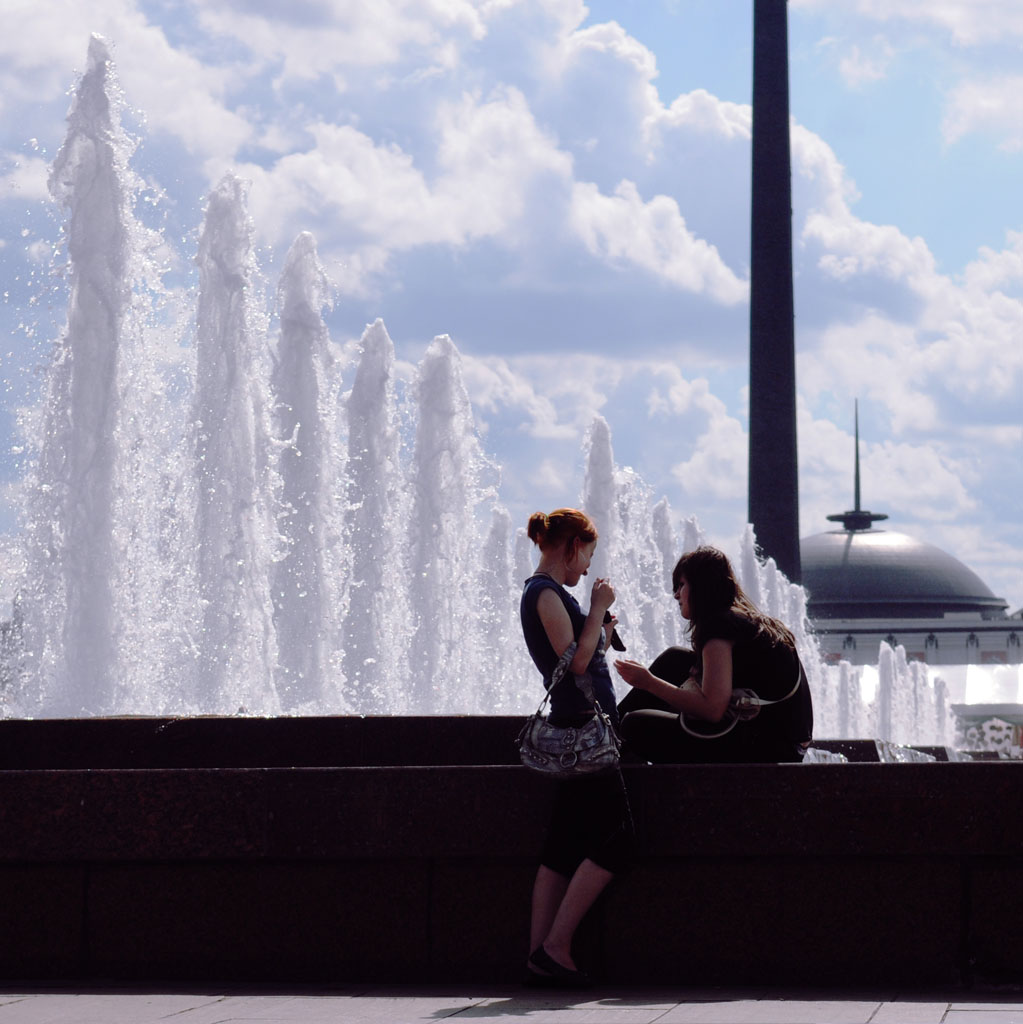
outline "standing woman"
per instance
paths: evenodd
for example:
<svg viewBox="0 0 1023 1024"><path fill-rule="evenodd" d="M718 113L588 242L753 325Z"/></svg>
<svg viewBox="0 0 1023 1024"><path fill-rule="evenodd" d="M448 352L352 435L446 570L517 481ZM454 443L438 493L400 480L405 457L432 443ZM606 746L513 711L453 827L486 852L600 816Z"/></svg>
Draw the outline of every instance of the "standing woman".
<svg viewBox="0 0 1023 1024"><path fill-rule="evenodd" d="M809 686L790 631L783 623L758 611L739 586L726 555L713 547L702 547L682 556L674 569L672 584L683 618L688 620L693 650L673 646L658 656L648 669L632 660L617 660L614 666L633 690L619 705L625 749L641 759L659 763L800 762L812 738L813 716ZM734 688L750 689L765 703L751 719L739 719L729 731L710 739L729 722Z"/></svg>
<svg viewBox="0 0 1023 1024"><path fill-rule="evenodd" d="M571 948L574 934L583 917L613 877L631 865L634 843L632 819L620 768L557 783L553 811L533 889L526 984L561 986L584 985L590 979L576 967ZM609 582L598 578L592 586L588 613L565 588L575 586L587 573L597 541L597 529L586 514L576 509L560 508L549 514L535 512L528 521L528 535L541 549L537 570L525 583L519 607L527 647L549 690L556 665L572 644L577 644L567 671L550 695L550 723L565 727L581 726L595 711L574 683L574 675L589 674L599 706L618 724L614 691L603 650L616 620L603 625L604 614L616 598Z"/></svg>

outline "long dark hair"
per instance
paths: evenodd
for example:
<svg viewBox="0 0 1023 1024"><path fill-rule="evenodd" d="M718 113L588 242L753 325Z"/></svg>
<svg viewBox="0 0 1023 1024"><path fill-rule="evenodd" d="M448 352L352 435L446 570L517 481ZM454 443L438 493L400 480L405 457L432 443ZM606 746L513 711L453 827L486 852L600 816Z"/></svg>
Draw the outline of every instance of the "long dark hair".
<svg viewBox="0 0 1023 1024"><path fill-rule="evenodd" d="M738 615L754 623L759 633L769 636L774 644L783 644L795 650L795 640L790 630L781 622L759 611L743 591L725 554L714 547L704 546L682 555L674 568L672 578L672 590L676 593L683 579L689 584L688 599L690 615L690 634L694 651L699 654L703 646L705 629L710 622L731 615Z"/></svg>

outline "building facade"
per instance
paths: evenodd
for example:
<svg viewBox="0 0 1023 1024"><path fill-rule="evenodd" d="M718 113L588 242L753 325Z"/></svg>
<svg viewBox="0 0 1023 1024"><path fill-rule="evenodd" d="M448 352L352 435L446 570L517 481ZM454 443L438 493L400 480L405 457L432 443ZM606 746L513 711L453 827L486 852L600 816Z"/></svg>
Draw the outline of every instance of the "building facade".
<svg viewBox="0 0 1023 1024"><path fill-rule="evenodd" d="M835 662L843 659L853 664L876 664L880 642L904 646L908 658L934 665L1011 664L1023 663L1023 619L1019 612L1009 616L1006 601L995 596L972 570L943 550L898 532L875 528L873 523L883 517L857 510L828 518L842 522L842 527L801 540L803 583L808 593L808 613L826 659Z"/></svg>

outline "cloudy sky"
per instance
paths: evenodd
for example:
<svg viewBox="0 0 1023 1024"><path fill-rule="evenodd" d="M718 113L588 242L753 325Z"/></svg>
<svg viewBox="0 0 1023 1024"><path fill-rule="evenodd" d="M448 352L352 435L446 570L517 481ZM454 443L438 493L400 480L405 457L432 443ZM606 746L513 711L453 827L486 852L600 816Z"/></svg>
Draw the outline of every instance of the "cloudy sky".
<svg viewBox="0 0 1023 1024"><path fill-rule="evenodd" d="M183 269L189 267L207 190L229 169L247 179L263 269L271 285L296 234L311 229L338 295L328 322L342 347L382 316L404 362L414 365L434 334L449 334L458 346L485 446L503 465L502 499L518 522L534 510L578 500L582 482L581 439L596 413L610 424L617 463L632 466L679 516L696 515L711 539L731 548L746 518L751 0L112 0L7 3L0 45L0 271L3 279L0 447L14 447L13 418L63 317L59 294L45 284L61 218L46 194L47 169L61 143L69 98L94 31L109 39L140 144L133 166L161 198L151 204ZM852 505L853 401L860 399L863 506L891 515L887 525L947 549L972 567L1015 610L1023 601L1023 6L1013 0L789 0L796 320L802 536L830 528L824 517ZM0 471L10 482L17 459L6 456Z"/></svg>

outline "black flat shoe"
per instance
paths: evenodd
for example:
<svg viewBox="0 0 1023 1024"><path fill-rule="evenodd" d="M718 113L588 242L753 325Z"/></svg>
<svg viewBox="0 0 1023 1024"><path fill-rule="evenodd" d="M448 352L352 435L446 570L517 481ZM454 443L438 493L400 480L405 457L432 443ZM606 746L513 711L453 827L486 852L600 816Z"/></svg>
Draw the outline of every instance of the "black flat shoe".
<svg viewBox="0 0 1023 1024"><path fill-rule="evenodd" d="M568 968L555 961L547 952L542 944L530 954L529 963L544 973L536 976L542 979L543 987L572 988L588 988L592 986L592 980L585 972Z"/></svg>

